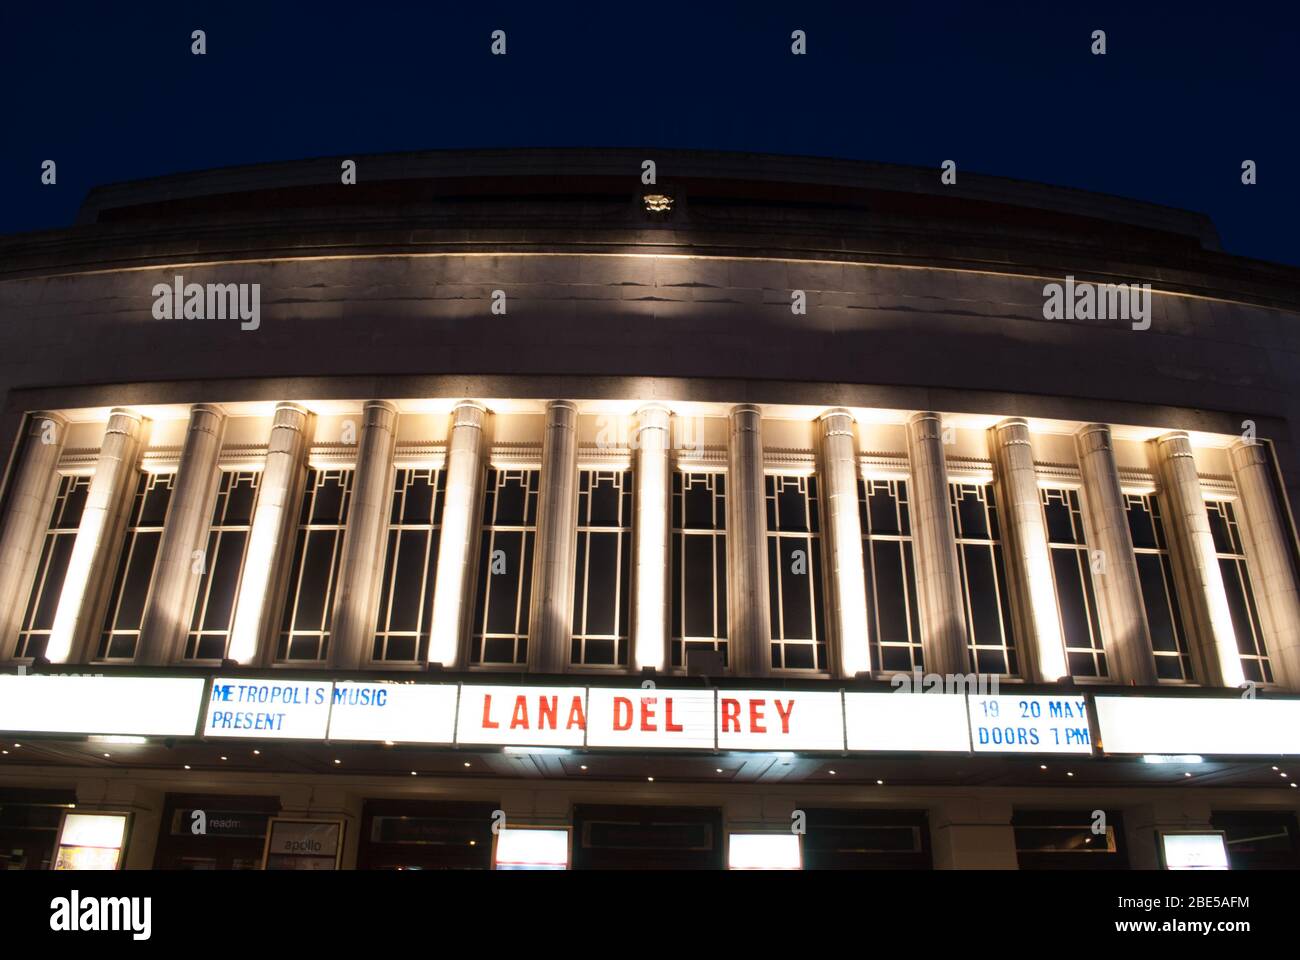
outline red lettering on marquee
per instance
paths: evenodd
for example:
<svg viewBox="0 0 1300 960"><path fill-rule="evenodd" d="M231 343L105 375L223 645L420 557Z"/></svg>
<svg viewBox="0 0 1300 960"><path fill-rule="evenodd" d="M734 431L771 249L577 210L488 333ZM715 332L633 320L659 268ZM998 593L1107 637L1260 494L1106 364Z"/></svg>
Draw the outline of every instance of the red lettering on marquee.
<svg viewBox="0 0 1300 960"><path fill-rule="evenodd" d="M549 728L555 731L557 723L558 697L539 697L539 714L538 729L545 729L547 724L548 717L549 715Z"/></svg>
<svg viewBox="0 0 1300 960"><path fill-rule="evenodd" d="M740 704L738 700L724 697L721 701L721 726L722 732L739 732L739 720Z"/></svg>
<svg viewBox="0 0 1300 960"><path fill-rule="evenodd" d="M482 725L484 729L494 729L499 728L499 724L490 719L491 701L491 694L485 694L483 704L484 704Z"/></svg>
<svg viewBox="0 0 1300 960"><path fill-rule="evenodd" d="M575 725L580 729L585 730L586 722L583 706L582 696L576 694L573 698L566 729L572 729Z"/></svg>
<svg viewBox="0 0 1300 960"><path fill-rule="evenodd" d="M613 728L617 731L624 731L630 729L632 721L632 705L630 699L623 697L614 697L614 715Z"/></svg>
<svg viewBox="0 0 1300 960"><path fill-rule="evenodd" d="M766 726L761 724L764 719L763 710L763 701L751 699L749 712L750 720L750 733L767 733Z"/></svg>
<svg viewBox="0 0 1300 960"><path fill-rule="evenodd" d="M673 702L672 697L665 697L665 732L681 732L684 726L673 723L673 715L672 710Z"/></svg>
<svg viewBox="0 0 1300 960"><path fill-rule="evenodd" d="M656 728L653 723L654 717L654 706L657 698L647 697L641 698L641 716L640 729L645 732L654 732Z"/></svg>
<svg viewBox="0 0 1300 960"><path fill-rule="evenodd" d="M782 703L779 699L773 702L781 720L782 734L789 734L789 722L794 704L793 700L786 701L786 705L784 711L782 708Z"/></svg>
<svg viewBox="0 0 1300 960"><path fill-rule="evenodd" d="M526 699L522 694L516 697L515 706L512 715L510 726L512 730L518 727L529 729L529 724Z"/></svg>

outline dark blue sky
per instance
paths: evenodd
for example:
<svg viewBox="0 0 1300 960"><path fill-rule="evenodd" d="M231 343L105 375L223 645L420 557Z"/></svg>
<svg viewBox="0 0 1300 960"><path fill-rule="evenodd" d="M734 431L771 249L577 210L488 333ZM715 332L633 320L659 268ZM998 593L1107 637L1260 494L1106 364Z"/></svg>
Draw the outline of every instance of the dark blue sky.
<svg viewBox="0 0 1300 960"><path fill-rule="evenodd" d="M0 16L0 71L5 96L0 164L0 233L68 226L91 185L240 163L417 149L486 146L630 146L695 147L843 157L932 166L951 158L967 171L1066 185L1207 212L1231 253L1300 265L1299 109L1300 4L899 3L558 3L358 4L353 5L262 3L7 4ZM189 36L195 27L207 30L208 55L191 56ZM791 56L789 36L796 27L808 33L808 55ZM1240 185L1241 160L1258 162L1259 185ZM507 30L508 55L489 55L489 34ZM1090 32L1107 30L1108 55L1090 55ZM40 163L58 161L58 185L40 185Z"/></svg>

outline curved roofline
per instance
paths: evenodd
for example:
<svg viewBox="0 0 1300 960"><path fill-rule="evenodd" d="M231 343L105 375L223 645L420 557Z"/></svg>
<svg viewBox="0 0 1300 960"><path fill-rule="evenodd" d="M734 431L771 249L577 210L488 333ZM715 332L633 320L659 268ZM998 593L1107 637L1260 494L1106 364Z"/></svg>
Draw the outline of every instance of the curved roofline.
<svg viewBox="0 0 1300 960"><path fill-rule="evenodd" d="M369 183L411 180L575 177L639 177L643 160L655 160L660 180L680 178L901 192L987 202L1104 220L1194 238L1204 250L1220 251L1219 236L1210 218L1205 214L1107 194L1004 177L960 171L957 184L942 185L937 168L834 158L725 151L639 147L549 147L440 150L333 156L216 168L92 187L80 208L77 224L98 223L108 211L180 200L290 187L338 184L341 161L356 160L360 177Z"/></svg>

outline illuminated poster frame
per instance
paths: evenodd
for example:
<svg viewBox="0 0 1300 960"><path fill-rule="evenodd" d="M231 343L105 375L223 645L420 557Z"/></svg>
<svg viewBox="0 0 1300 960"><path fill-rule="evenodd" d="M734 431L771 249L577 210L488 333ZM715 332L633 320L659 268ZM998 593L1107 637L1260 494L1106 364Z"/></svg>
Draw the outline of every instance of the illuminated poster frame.
<svg viewBox="0 0 1300 960"><path fill-rule="evenodd" d="M61 815L53 855L52 870L78 871L83 870L121 870L127 848L130 842L133 818L129 811L102 810L91 811L71 809L64 809ZM69 818L87 818L120 819L122 823L120 845L116 847L116 855L110 868L99 862L90 866L60 866L64 850L111 850L113 847L90 844L76 844L64 842Z"/></svg>
<svg viewBox="0 0 1300 960"><path fill-rule="evenodd" d="M568 871L573 869L573 824L519 824L514 826L504 825L493 833L491 857L491 870L558 870ZM545 864L539 863L525 864L514 862L502 867L498 862L498 853L501 835L505 833L521 833L525 831L533 831L565 834L565 862L562 867L551 863Z"/></svg>
<svg viewBox="0 0 1300 960"><path fill-rule="evenodd" d="M1205 830L1157 830L1158 848L1161 869L1174 871L1199 870L1230 870L1231 866L1227 849L1226 832L1221 830L1207 829ZM1170 837L1197 837L1201 838L1218 837L1223 854L1223 866L1172 865L1169 863L1166 839Z"/></svg>
<svg viewBox="0 0 1300 960"><path fill-rule="evenodd" d="M804 835L787 830L731 829L726 832L726 870L761 871L767 870L786 871L801 871L805 869ZM735 852L735 842L738 837L749 840L768 837L793 840L795 846L797 865L792 866L778 865L736 865L733 859Z"/></svg>
<svg viewBox="0 0 1300 960"><path fill-rule="evenodd" d="M268 820L262 862L262 870L287 870L308 869L337 871L341 869L343 852L346 841L346 820L338 818L272 817ZM274 867L270 865L272 856L286 858L299 857L303 859L323 860L331 858L326 854L273 853L271 849L277 826L304 826L310 828L336 827L337 831L337 840L332 858L334 864L329 867L320 866L312 867L283 865Z"/></svg>

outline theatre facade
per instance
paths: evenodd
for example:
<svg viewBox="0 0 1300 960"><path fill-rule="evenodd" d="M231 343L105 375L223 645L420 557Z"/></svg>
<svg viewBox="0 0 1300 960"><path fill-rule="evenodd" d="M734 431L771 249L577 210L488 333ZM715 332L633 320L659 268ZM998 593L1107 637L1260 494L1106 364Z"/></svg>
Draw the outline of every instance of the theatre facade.
<svg viewBox="0 0 1300 960"><path fill-rule="evenodd" d="M0 239L0 442L8 455L0 511L0 866L9 868L356 869L683 867L1100 869L1300 867L1300 564L1292 506L1300 492L1300 271L1221 253L1212 224L1197 214L1042 185L851 162L696 152L531 150L402 154L236 168L96 188L71 228Z"/></svg>

